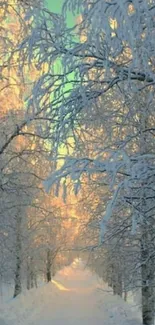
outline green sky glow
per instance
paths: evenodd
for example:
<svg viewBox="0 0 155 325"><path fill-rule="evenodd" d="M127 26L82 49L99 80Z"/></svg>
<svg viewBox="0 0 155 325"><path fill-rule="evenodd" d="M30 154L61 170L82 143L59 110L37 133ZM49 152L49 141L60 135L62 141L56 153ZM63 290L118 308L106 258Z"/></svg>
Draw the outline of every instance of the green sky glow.
<svg viewBox="0 0 155 325"><path fill-rule="evenodd" d="M60 13L61 13L61 11L64 0L46 0L47 6L48 4L48 8L51 12ZM76 22L76 17L70 12L68 12L67 15L67 25L70 27L74 26ZM59 154L63 156L68 155L68 152L66 146L62 144L62 145L59 146ZM59 71L61 68L61 64L59 60L57 60L55 66L56 72L61 72ZM72 137L68 137L68 142L73 145L74 145L74 141ZM68 90L68 89L72 88L72 84L67 84L64 88L64 90ZM74 73L71 73L70 77L69 75L68 77L69 81L71 79L74 79ZM73 149L70 148L70 154L72 153Z"/></svg>
<svg viewBox="0 0 155 325"><path fill-rule="evenodd" d="M48 8L53 12L60 13L61 11L64 0L47 0ZM68 12L67 18L67 22L68 26L73 26L75 23L75 18L71 12Z"/></svg>
<svg viewBox="0 0 155 325"><path fill-rule="evenodd" d="M61 11L62 5L64 0L47 0L48 6L50 10L51 8L51 11L57 12L57 13Z"/></svg>

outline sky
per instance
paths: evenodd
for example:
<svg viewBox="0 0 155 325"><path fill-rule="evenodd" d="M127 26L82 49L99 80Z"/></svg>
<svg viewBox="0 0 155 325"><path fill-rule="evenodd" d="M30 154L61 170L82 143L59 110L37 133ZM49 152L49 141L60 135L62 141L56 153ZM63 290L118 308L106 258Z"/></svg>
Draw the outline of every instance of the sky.
<svg viewBox="0 0 155 325"><path fill-rule="evenodd" d="M52 11L58 13L62 12L61 11L61 10L64 0L46 0L47 2L48 8ZM72 13L69 12L67 16L67 20L68 26L70 26L74 25L75 21L75 18Z"/></svg>
<svg viewBox="0 0 155 325"><path fill-rule="evenodd" d="M57 13L61 11L62 3L63 5L64 0L47 0L48 5L49 9L50 9L55 12L57 12Z"/></svg>
<svg viewBox="0 0 155 325"><path fill-rule="evenodd" d="M64 2L64 0L46 0L47 5L49 10L56 13L61 13L62 6ZM70 12L68 12L67 17L67 25L70 27L74 26L76 22L76 17ZM60 151L63 156L67 154L68 154L68 153L64 146L63 145L60 149ZM59 67L60 66L57 62L58 65L55 65ZM72 139L69 140L72 142ZM72 79L72 74L71 77Z"/></svg>

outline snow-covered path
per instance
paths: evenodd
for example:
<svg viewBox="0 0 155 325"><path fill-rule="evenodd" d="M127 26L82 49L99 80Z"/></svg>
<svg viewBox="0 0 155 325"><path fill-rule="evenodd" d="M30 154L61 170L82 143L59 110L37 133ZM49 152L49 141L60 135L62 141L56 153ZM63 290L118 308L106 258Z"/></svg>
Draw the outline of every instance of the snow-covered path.
<svg viewBox="0 0 155 325"><path fill-rule="evenodd" d="M81 263L75 261L72 265L59 272L54 281L40 288L31 290L30 292L24 294L2 307L1 314L8 325L71 325L141 325L140 321L138 320L138 316L131 311L131 306L124 302L118 297L114 297L111 293L107 292L108 288L104 287L104 289L100 286L96 277L89 272L89 270L84 270Z"/></svg>

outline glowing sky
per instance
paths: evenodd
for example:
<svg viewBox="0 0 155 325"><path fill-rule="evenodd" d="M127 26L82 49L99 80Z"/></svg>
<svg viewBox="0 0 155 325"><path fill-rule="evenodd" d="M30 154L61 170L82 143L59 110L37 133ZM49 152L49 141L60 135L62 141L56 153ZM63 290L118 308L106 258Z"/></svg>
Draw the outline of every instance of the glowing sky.
<svg viewBox="0 0 155 325"><path fill-rule="evenodd" d="M62 5L63 7L64 0L46 0L47 5L49 10L56 13L61 13ZM68 12L67 15L67 25L70 27L74 26L76 22L76 17L70 12ZM69 154L66 147L63 145L59 147L61 148L59 153L61 153L63 157L64 156ZM60 60L57 60L55 66L57 70L57 67L59 71L61 65L59 61ZM68 141L73 145L73 139L71 138L69 139L68 137ZM74 73L71 73L71 74L70 78L73 79ZM72 87L69 85L65 87L66 89ZM70 155L72 151L71 147L70 146ZM68 78L69 80L69 75ZM61 163L60 164L61 166Z"/></svg>
<svg viewBox="0 0 155 325"><path fill-rule="evenodd" d="M62 5L64 0L47 0L48 5L49 9L50 9L55 12L60 12L61 10Z"/></svg>
<svg viewBox="0 0 155 325"><path fill-rule="evenodd" d="M64 0L47 0L48 8L52 11L58 13L62 12L61 11L61 10ZM67 16L67 22L69 26L70 26L74 25L75 21L75 17L72 15L73 14L69 12Z"/></svg>

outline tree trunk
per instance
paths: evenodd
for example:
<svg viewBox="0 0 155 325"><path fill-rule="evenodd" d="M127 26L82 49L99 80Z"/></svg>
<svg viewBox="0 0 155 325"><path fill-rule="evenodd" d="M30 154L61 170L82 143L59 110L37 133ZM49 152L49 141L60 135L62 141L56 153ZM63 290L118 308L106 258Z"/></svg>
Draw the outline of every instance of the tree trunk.
<svg viewBox="0 0 155 325"><path fill-rule="evenodd" d="M34 288L34 261L32 255L30 258L30 282L31 288Z"/></svg>
<svg viewBox="0 0 155 325"><path fill-rule="evenodd" d="M117 293L116 291L117 295L119 295L121 298L122 296L123 289L122 286L122 276L121 271L120 273L118 269L117 280L117 284L116 282L117 288Z"/></svg>
<svg viewBox="0 0 155 325"><path fill-rule="evenodd" d="M31 288L35 287L34 286L34 277L33 270L31 270L30 278Z"/></svg>
<svg viewBox="0 0 155 325"><path fill-rule="evenodd" d="M21 281L21 266L22 262L21 257L22 251L21 253L22 248L21 233L21 217L19 212L16 217L16 264L15 275L15 279L14 296L13 296L14 298L20 294L22 290Z"/></svg>
<svg viewBox="0 0 155 325"><path fill-rule="evenodd" d="M21 279L21 262L19 257L17 257L16 264L15 279L15 280L14 296L13 297L15 298L17 296L22 292Z"/></svg>
<svg viewBox="0 0 155 325"><path fill-rule="evenodd" d="M154 264L153 260L150 256L149 258L150 253L149 244L150 246L149 229L148 231L146 226L145 228L142 235L141 242L141 259L142 263L141 267L142 285L142 315L143 325L153 325L154 323L154 288L153 284L154 280Z"/></svg>
<svg viewBox="0 0 155 325"><path fill-rule="evenodd" d="M117 282L116 277L116 269L113 265L112 268L112 282L113 294L116 295L117 293L117 287L116 280Z"/></svg>
<svg viewBox="0 0 155 325"><path fill-rule="evenodd" d="M34 277L34 282L36 289L38 287L37 280L37 274L35 272Z"/></svg>
<svg viewBox="0 0 155 325"><path fill-rule="evenodd" d="M51 271L52 277L54 277L56 273L55 260L56 259L53 259L51 267Z"/></svg>
<svg viewBox="0 0 155 325"><path fill-rule="evenodd" d="M30 290L30 268L29 261L27 258L27 290Z"/></svg>
<svg viewBox="0 0 155 325"><path fill-rule="evenodd" d="M122 285L122 275L121 270L118 269L120 268L118 264L119 263L114 263L116 264L112 266L112 283L113 293L114 295L118 295L122 297L123 288Z"/></svg>
<svg viewBox="0 0 155 325"><path fill-rule="evenodd" d="M107 269L106 274L105 280L108 285L108 287L111 287L112 289L112 267L109 263L108 271ZM102 277L103 279L104 282L104 276Z"/></svg>
<svg viewBox="0 0 155 325"><path fill-rule="evenodd" d="M126 303L127 299L127 291L124 291L124 300Z"/></svg>
<svg viewBox="0 0 155 325"><path fill-rule="evenodd" d="M112 286L113 290L113 294L116 295L117 294L116 283L113 283L113 288Z"/></svg>
<svg viewBox="0 0 155 325"><path fill-rule="evenodd" d="M52 267L51 262L51 250L49 249L47 250L47 254L46 269L46 276L47 282L51 282L52 277L51 274L51 265Z"/></svg>
<svg viewBox="0 0 155 325"><path fill-rule="evenodd" d="M34 269L34 265L33 258L32 256L28 258L27 263L27 287L28 291L29 289L34 287L34 284L36 288L37 286L37 281Z"/></svg>

